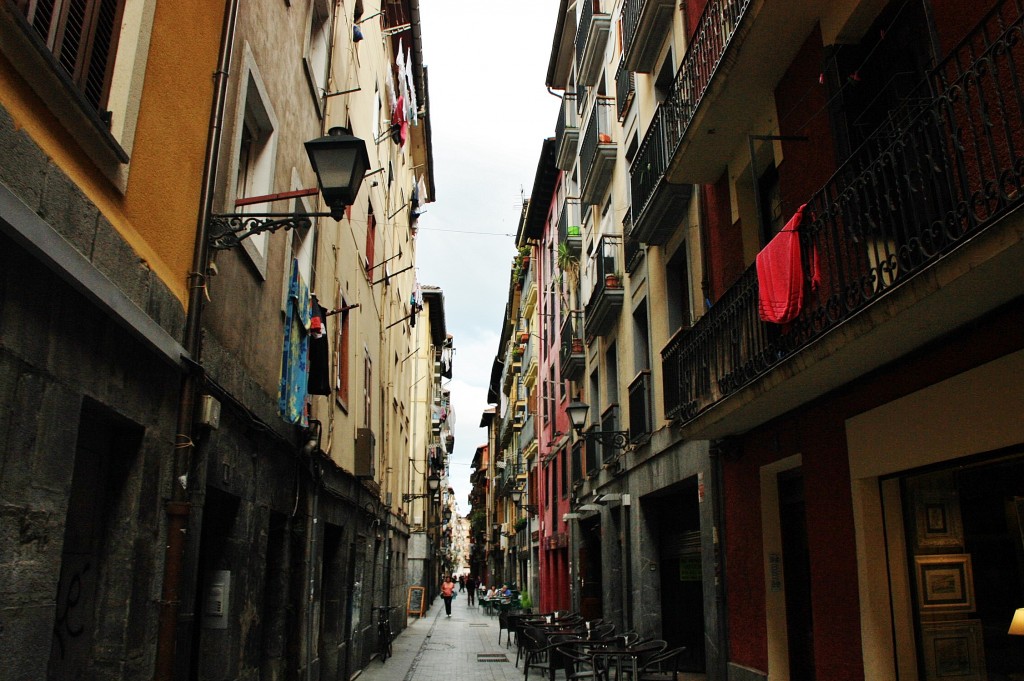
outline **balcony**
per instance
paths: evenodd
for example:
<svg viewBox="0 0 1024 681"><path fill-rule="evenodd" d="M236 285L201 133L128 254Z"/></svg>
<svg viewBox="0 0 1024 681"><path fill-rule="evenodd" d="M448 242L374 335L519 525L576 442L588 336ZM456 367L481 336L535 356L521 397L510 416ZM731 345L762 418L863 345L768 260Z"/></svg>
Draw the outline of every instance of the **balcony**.
<svg viewBox="0 0 1024 681"><path fill-rule="evenodd" d="M652 432L653 424L651 371L643 369L628 386L629 412L629 437L632 444L643 440Z"/></svg>
<svg viewBox="0 0 1024 681"><path fill-rule="evenodd" d="M579 198L567 197L564 200L558 226L558 233L559 243L565 243L571 252L578 257L581 253L582 247L582 219Z"/></svg>
<svg viewBox="0 0 1024 681"><path fill-rule="evenodd" d="M617 147L613 140L612 110L615 101L608 97L597 97L593 107L582 139L580 153L580 165L582 185L581 203L597 204L607 192L611 182L617 151Z"/></svg>
<svg viewBox="0 0 1024 681"><path fill-rule="evenodd" d="M527 411L522 428L519 435L520 450L525 450L536 438L536 418Z"/></svg>
<svg viewBox="0 0 1024 681"><path fill-rule="evenodd" d="M607 334L616 327L625 298L624 284L621 273L621 236L603 235L599 241L589 269L593 276L593 288L588 302L585 307L585 332L587 337L602 336Z"/></svg>
<svg viewBox="0 0 1024 681"><path fill-rule="evenodd" d="M572 93L564 93L556 126L555 138L557 146L556 151L556 167L561 170L571 170L576 158L579 139L579 115L577 111L576 95Z"/></svg>
<svg viewBox="0 0 1024 681"><path fill-rule="evenodd" d="M660 52L672 26L673 0L625 0L622 9L622 27L624 50L623 56L626 69L631 72L650 73L655 69Z"/></svg>
<svg viewBox="0 0 1024 681"><path fill-rule="evenodd" d="M620 58L620 62L618 68L615 79L616 87L617 115L619 123L623 121L631 106L635 95L635 77L633 73L625 68L625 63L624 58Z"/></svg>
<svg viewBox="0 0 1024 681"><path fill-rule="evenodd" d="M628 211L623 218L625 271L629 274L633 274L639 266L645 255L641 242L633 233L632 213Z"/></svg>
<svg viewBox="0 0 1024 681"><path fill-rule="evenodd" d="M620 430L619 407L617 404L612 404L602 413L601 417L600 430L605 433L612 433ZM599 458L602 464L613 464L617 459L621 450L601 442L598 437L590 441L595 451L595 458Z"/></svg>
<svg viewBox="0 0 1024 681"><path fill-rule="evenodd" d="M800 231L804 262L817 262L820 284L808 293L798 317L784 327L759 320L756 266L751 266L694 327L672 339L662 351L665 415L685 425L701 417L700 437L718 437L746 429L897 359L1020 296L1019 274L1024 268L1024 242L1020 207L1024 196L1019 178L1019 151L1024 145L1024 94L1008 76L1024 58L1024 44L1015 38L1024 23L1024 12L1006 2L997 11L932 72L925 91L936 93L902 104L886 126L851 155L826 184L808 198Z"/></svg>
<svg viewBox="0 0 1024 681"><path fill-rule="evenodd" d="M611 15L605 5L611 5L611 0L583 0L580 4L580 17L576 37L576 51L577 83L594 87L602 70L604 56L611 25Z"/></svg>
<svg viewBox="0 0 1024 681"><path fill-rule="evenodd" d="M574 311L569 313L563 321L560 332L560 375L563 380L579 380L583 375L585 367L585 353L583 315L582 311Z"/></svg>

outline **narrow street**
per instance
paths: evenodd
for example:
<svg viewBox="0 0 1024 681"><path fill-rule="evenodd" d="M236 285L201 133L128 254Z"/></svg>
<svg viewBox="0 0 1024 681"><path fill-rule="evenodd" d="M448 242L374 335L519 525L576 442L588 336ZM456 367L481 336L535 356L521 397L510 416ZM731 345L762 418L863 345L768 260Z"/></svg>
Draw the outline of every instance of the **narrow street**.
<svg viewBox="0 0 1024 681"><path fill-rule="evenodd" d="M504 630L500 646L498 642L499 629L498 618L487 615L481 608L467 606L468 600L463 592L453 601L451 618L446 618L443 600L436 598L423 618L410 617L409 626L394 640L392 657L382 664L378 659L372 660L359 676L360 681L449 681L454 680L509 681L522 678L522 666L516 667L516 645L506 647Z"/></svg>

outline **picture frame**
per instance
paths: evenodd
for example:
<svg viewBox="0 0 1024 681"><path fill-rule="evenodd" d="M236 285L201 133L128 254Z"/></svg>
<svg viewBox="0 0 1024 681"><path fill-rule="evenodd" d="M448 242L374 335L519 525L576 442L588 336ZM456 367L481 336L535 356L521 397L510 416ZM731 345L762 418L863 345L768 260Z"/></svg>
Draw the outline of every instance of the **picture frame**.
<svg viewBox="0 0 1024 681"><path fill-rule="evenodd" d="M963 544L963 532L959 500L955 493L949 493L930 490L920 490L914 495L915 507L915 543L918 549L941 548L961 548Z"/></svg>
<svg viewBox="0 0 1024 681"><path fill-rule="evenodd" d="M926 681L987 681L987 675L983 642L983 628L980 620L946 620L948 621L926 622L921 624L925 675Z"/></svg>
<svg viewBox="0 0 1024 681"><path fill-rule="evenodd" d="M925 555L915 556L917 584L918 606L922 613L935 612L947 613L952 612L973 612L975 608L975 596L973 586L973 574L970 554L943 554L941 555Z"/></svg>

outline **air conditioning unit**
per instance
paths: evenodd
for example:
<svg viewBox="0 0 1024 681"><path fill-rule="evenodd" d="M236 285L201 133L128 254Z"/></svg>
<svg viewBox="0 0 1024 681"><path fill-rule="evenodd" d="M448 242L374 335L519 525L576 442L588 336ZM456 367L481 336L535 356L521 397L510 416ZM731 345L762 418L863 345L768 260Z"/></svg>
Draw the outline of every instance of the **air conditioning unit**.
<svg viewBox="0 0 1024 681"><path fill-rule="evenodd" d="M355 443L355 452L354 475L358 478L364 478L373 479L375 476L374 464L375 460L375 437L373 431L368 428L358 428Z"/></svg>

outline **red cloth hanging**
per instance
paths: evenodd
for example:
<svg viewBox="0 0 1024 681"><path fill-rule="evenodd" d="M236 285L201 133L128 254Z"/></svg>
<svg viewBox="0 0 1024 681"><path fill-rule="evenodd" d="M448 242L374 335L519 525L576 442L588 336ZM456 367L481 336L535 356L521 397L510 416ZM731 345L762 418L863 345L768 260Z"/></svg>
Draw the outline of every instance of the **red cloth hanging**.
<svg viewBox="0 0 1024 681"><path fill-rule="evenodd" d="M756 266L759 289L759 316L762 321L780 324L788 323L797 317L802 309L805 287L799 231L806 204L803 204L783 228L756 257ZM820 279L816 254L812 254L812 267L811 288L816 288Z"/></svg>

